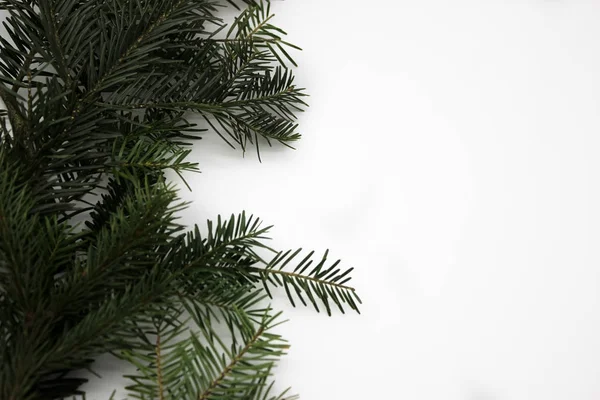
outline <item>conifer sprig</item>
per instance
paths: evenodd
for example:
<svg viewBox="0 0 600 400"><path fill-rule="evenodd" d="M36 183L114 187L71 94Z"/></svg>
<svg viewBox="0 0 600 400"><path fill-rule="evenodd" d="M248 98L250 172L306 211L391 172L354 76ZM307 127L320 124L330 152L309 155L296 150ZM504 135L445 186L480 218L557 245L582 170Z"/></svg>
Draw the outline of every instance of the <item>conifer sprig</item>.
<svg viewBox="0 0 600 400"><path fill-rule="evenodd" d="M272 370L289 345L275 332L281 316L264 302L274 288L282 287L294 306L298 300L331 314L333 307L358 310L359 298L347 283L349 271L326 265L327 254L313 262L311 252L292 269L288 268L300 252L278 252L268 245L270 227L245 212L189 229L177 218L184 207L166 173L184 174L198 170L199 164L188 160L193 142L213 130L232 146L246 149L276 142L289 146L298 138L296 115L306 107L304 90L295 86L290 51L299 48L285 41L285 32L274 25L269 2L248 0L229 29L217 13L226 3L215 0L0 0L0 9L7 13L5 26L8 36L0 38L0 263L0 400L36 400L83 396L85 379L77 371L93 368L95 358L109 352L138 367L127 390L131 397L143 399L285 399L286 394L273 395Z"/></svg>

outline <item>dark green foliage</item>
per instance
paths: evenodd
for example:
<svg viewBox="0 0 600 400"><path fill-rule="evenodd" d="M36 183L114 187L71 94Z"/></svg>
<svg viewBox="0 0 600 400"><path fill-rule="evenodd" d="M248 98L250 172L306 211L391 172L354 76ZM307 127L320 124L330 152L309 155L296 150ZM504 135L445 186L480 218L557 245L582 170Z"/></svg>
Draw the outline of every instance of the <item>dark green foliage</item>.
<svg viewBox="0 0 600 400"><path fill-rule="evenodd" d="M272 395L269 377L275 363L289 345L271 330L279 323L279 314L261 304L272 288L282 286L293 305L297 301L331 312L332 305L358 310L359 298L347 284L348 272L325 264L327 253L314 267L311 252L294 267L288 267L299 252L277 253L265 244L269 228L245 213L208 223L206 234L197 226L188 232L176 217L183 207L173 186L166 181L165 172L197 171L197 164L186 161L192 143L205 131L215 131L227 142L242 149L278 142L288 146L299 137L294 115L305 107L303 90L294 86L289 49L297 48L283 40L285 32L272 25L269 3L246 1L244 9L227 30L217 11L227 3L209 0L0 0L0 8L10 15L4 24L9 36L0 38L0 97L4 108L0 110L0 399L21 400L53 399L81 394L82 379L72 372L92 367L95 357L109 352L136 365L139 371L131 377L130 395L143 399L279 399L283 396ZM192 115L200 116L206 126L200 128L186 119Z"/></svg>

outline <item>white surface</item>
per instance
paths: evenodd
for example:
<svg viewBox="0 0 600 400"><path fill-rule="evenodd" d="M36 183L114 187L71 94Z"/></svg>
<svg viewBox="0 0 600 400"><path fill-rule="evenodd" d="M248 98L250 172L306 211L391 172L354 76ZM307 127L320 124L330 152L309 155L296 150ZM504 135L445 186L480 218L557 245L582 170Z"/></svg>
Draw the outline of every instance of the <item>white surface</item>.
<svg viewBox="0 0 600 400"><path fill-rule="evenodd" d="M600 250L600 158L600 44L600 2L591 1L496 0L414 1L288 0L274 3L277 24L290 32L290 40L306 49L297 55L297 82L309 89L311 109L300 117L304 137L295 152L280 148L264 152L262 165L250 151L244 158L213 136L205 138L194 155L204 173L189 178L194 191L184 195L195 202L187 213L190 223L245 209L276 225L273 234L275 246L331 249L331 255L356 268L353 281L364 301L363 314L327 317L305 309L290 309L282 296L278 304L292 321L280 328L293 346L276 373L279 387L290 386L305 399L516 400L597 400L600 396ZM87 398L105 399L101 386ZM119 379L104 379L104 388L113 387Z"/></svg>

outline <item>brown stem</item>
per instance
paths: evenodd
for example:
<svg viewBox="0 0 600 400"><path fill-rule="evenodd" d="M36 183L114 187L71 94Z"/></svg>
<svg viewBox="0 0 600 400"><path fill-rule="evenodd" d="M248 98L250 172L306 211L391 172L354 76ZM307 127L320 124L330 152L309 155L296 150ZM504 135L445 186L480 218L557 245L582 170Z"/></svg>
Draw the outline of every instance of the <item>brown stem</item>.
<svg viewBox="0 0 600 400"><path fill-rule="evenodd" d="M268 273L282 275L287 276L313 281L318 283L337 287L341 289L349 290L354 292L355 290L354 288L333 282L323 280L309 276L290 272L280 270L272 269L268 269L268 270L260 268L252 267L248 267L248 269L253 270L257 272L264 273Z"/></svg>
<svg viewBox="0 0 600 400"><path fill-rule="evenodd" d="M254 336L250 339L246 345L231 361L217 378L211 382L211 384L204 392L199 395L198 400L207 400L213 391L221 382L241 360L245 354L264 332L265 328L264 326L261 326Z"/></svg>
<svg viewBox="0 0 600 400"><path fill-rule="evenodd" d="M159 393L159 400L165 400L164 394L164 390L162 370L161 363L161 353L160 332L157 332L155 351L156 353L156 363L157 377L157 381Z"/></svg>

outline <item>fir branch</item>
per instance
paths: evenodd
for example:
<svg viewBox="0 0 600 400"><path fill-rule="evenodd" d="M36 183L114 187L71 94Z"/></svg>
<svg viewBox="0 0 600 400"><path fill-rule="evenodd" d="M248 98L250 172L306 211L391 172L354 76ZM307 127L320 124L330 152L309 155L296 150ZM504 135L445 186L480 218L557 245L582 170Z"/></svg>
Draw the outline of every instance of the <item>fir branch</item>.
<svg viewBox="0 0 600 400"><path fill-rule="evenodd" d="M155 325L155 330L144 329L146 335L160 336L160 357L157 357L156 342L144 344L145 340L131 350L121 353L121 357L135 364L138 368L138 373L129 377L134 383L127 388L133 396L139 398L153 398L160 395L161 384L165 388L164 397L170 399L258 398L276 360L283 355L288 346L282 338L270 331L279 324L278 315L270 315L267 309L256 322L248 318L243 310L232 310L229 316L228 323L233 329L230 343L218 337L211 324L200 315L195 313L196 308L190 306L197 301L190 298L183 303L192 317L198 331L192 333L186 338L181 338L184 321L172 320L171 324L160 323ZM152 351L152 357L148 357L149 351ZM252 392L253 396L243 396ZM160 374L158 367L160 361Z"/></svg>
<svg viewBox="0 0 600 400"><path fill-rule="evenodd" d="M15 79L15 83L11 89L12 92L17 92L23 79L28 75L28 71L30 71L30 67L36 54L36 50L32 49L25 57L22 68L20 70L18 75Z"/></svg>
<svg viewBox="0 0 600 400"><path fill-rule="evenodd" d="M144 47L146 41L152 34L156 30L180 7L188 0L178 0L174 2L170 1L170 5L153 20L146 24L143 30L125 46L114 63L104 66L105 72L98 75L92 87L88 88L84 96L79 99L71 115L71 120L74 120L82 111L84 104L101 91L109 89L110 86L123 81L123 79L117 79L118 73L125 74L125 79L131 76L133 71L140 68L143 63L143 59L149 56L151 50L156 49L161 44L161 40ZM113 11L116 14L123 11L119 10L115 3ZM136 55L136 50L140 53Z"/></svg>
<svg viewBox="0 0 600 400"><path fill-rule="evenodd" d="M206 130L184 119L189 111L201 116L226 142L239 145L244 152L249 144L256 146L260 160L259 143L277 141L287 145L299 138L295 115L306 107L304 90L296 87L286 63L294 63L287 50L298 48L283 40L285 32L274 26L268 2L249 0L224 39L215 37L226 26L216 13L219 4L211 0L64 0L0 0L0 7L8 11L5 38L0 38L0 98L5 106L0 111L0 366L0 399L37 400L78 395L84 379L70 376L73 371L89 367L97 355L113 352L139 368L128 389L134 397L160 400L235 398L263 400L282 400L284 395L272 396L271 370L289 345L271 330L279 324L278 315L262 302L272 286L283 286L291 300L308 298L316 308L322 303L330 314L330 304L357 309L358 297L346 283L349 271L324 266L325 256L312 271L304 273L311 254L292 272L283 269L298 253L279 253L271 262L264 261L262 253L274 251L266 244L268 229L258 219L243 213L207 223L206 234L197 225L187 234L176 218L185 204L179 202L171 185L167 184L165 172L197 171L197 164L187 161L192 141ZM188 330L182 311L186 309L195 327ZM86 196L100 194L95 204ZM219 328L229 331L221 338ZM261 280L264 288L254 287Z"/></svg>
<svg viewBox="0 0 600 400"><path fill-rule="evenodd" d="M8 89L2 84L0 82L0 98L4 104L7 112L11 127L15 133L17 140L22 141L23 139L23 132L27 124L26 119L23 113L20 105L17 100L15 92Z"/></svg>
<svg viewBox="0 0 600 400"><path fill-rule="evenodd" d="M237 354L234 355L229 363L222 371L219 376L215 378L203 392L198 395L198 400L207 400L212 397L213 393L217 391L219 386L221 386L229 374L231 374L237 366L241 363L244 358L258 342L261 337L265 332L265 328L261 325L252 338L250 338L244 347L239 350Z"/></svg>
<svg viewBox="0 0 600 400"><path fill-rule="evenodd" d="M352 268L343 271L338 267L340 259L327 268L324 268L327 260L328 251L326 251L320 261L309 272L304 274L313 263L312 258L314 251L305 256L291 272L282 270L301 253L301 248L293 252L290 250L278 253L264 268L254 267L249 267L244 270L248 273L257 275L263 283L265 289L270 296L269 286L283 287L292 305L295 306L294 298L297 297L306 307L307 303L304 297L305 295L318 313L319 309L317 299L325 306L327 314L331 316L331 301L335 304L341 312L345 313L344 304L359 313L358 305L362 302L353 288L344 284L350 280L349 274Z"/></svg>
<svg viewBox="0 0 600 400"><path fill-rule="evenodd" d="M297 67L296 63L284 48L289 47L300 50L300 48L282 40L282 36L287 34L285 31L268 23L275 16L270 11L270 2L259 2L247 8L240 16L236 18L227 35L227 38L233 37L243 42L249 42L258 48L267 50L285 67L284 57L293 65Z"/></svg>
<svg viewBox="0 0 600 400"><path fill-rule="evenodd" d="M278 320L279 314L269 315L267 310L258 323L253 323L241 310L231 314L228 323L232 328L238 330L239 336L233 331L233 343L230 350L212 331L211 327L192 313L192 317L199 326L204 338L209 345L202 351L198 341L194 340L194 348L201 354L207 354L202 362L204 375L200 382L202 390L198 393L196 399L206 400L234 396L239 393L256 387L255 379L268 376L275 361L285 353L289 346L280 336L269 332L280 323ZM219 347L226 357L219 355ZM216 374L215 369L222 372Z"/></svg>
<svg viewBox="0 0 600 400"><path fill-rule="evenodd" d="M71 87L72 81L67 65L67 62L64 49L60 37L56 19L56 11L54 1L50 0L40 0L38 4L40 11L40 19L44 25L44 27L51 52L55 55L56 67L61 77L65 82L67 87ZM69 1L65 1L63 7L68 9L73 7L74 3L78 0L71 0Z"/></svg>
<svg viewBox="0 0 600 400"><path fill-rule="evenodd" d="M253 249L253 247L273 251L261 241L269 238L265 235L270 230L271 226L262 227L262 221L254 216L246 217L245 211L236 216L232 215L228 220L223 220L219 214L215 226L211 220L207 221L208 234L202 235L198 226L196 225L193 232L189 232L187 236L185 269L202 268L208 266L224 267L231 262L239 262L239 256L248 257L251 263L263 260Z"/></svg>

